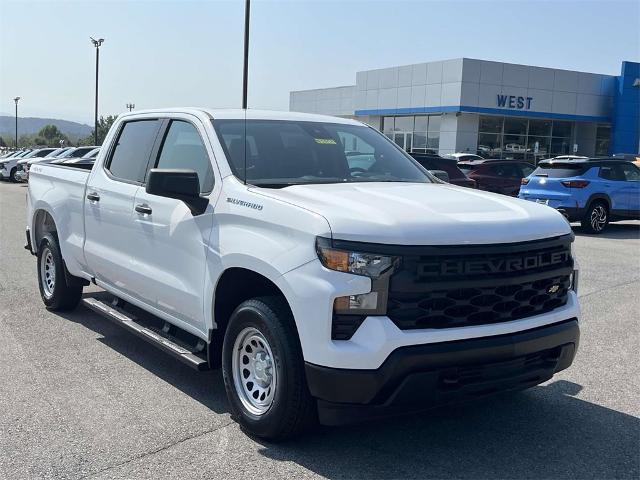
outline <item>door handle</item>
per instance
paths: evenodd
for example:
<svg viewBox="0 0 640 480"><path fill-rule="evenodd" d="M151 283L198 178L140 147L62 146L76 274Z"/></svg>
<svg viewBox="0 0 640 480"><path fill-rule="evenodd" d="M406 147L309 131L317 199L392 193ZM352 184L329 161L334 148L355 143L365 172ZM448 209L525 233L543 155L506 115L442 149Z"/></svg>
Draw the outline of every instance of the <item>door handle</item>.
<svg viewBox="0 0 640 480"><path fill-rule="evenodd" d="M152 209L146 204L139 204L135 206L135 211L141 214L144 214L149 215L152 213Z"/></svg>
<svg viewBox="0 0 640 480"><path fill-rule="evenodd" d="M100 195L95 192L92 192L88 194L87 193L86 198L89 200L93 202L98 202L100 199Z"/></svg>

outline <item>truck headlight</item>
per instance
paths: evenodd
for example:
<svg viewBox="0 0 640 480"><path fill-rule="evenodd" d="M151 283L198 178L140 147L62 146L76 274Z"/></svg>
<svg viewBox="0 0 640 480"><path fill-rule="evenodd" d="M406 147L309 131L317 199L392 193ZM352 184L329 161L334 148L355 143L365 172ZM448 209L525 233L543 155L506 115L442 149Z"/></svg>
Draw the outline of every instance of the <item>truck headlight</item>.
<svg viewBox="0 0 640 480"><path fill-rule="evenodd" d="M342 272L365 276L371 279L371 291L367 293L336 298L334 302L334 312L337 314L384 315L386 311L389 277L393 273L394 267L398 261L397 257L383 255L372 253L350 251L333 248L330 239L318 237L316 244L316 248L319 259L326 268Z"/></svg>
<svg viewBox="0 0 640 480"><path fill-rule="evenodd" d="M390 268L393 266L393 257L367 253L351 252L324 247L318 245L318 255L323 265L327 268L343 272L366 276L374 279L378 278Z"/></svg>

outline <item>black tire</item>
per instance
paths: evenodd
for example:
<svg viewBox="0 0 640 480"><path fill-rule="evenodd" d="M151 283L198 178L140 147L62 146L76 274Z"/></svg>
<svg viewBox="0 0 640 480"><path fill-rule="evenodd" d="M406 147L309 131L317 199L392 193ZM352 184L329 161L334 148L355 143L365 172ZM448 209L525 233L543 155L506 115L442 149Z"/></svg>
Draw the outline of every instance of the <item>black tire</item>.
<svg viewBox="0 0 640 480"><path fill-rule="evenodd" d="M277 297L262 297L245 301L238 306L231 316L224 336L222 362L223 376L232 416L248 434L274 441L287 439L301 433L315 424L317 413L315 401L311 397L307 386L301 349L293 318L284 299ZM243 387L242 382L251 384L245 377L237 385L234 375L234 365L232 356L237 352L244 366L249 360L246 356L251 354L241 346L236 349L236 342L244 338L244 332L257 330L265 339L272 355L276 376L270 378L275 384L272 400L266 411L256 414L247 407L247 397L241 400ZM259 353L256 349L251 366ZM246 375L244 369L241 375Z"/></svg>
<svg viewBox="0 0 640 480"><path fill-rule="evenodd" d="M63 260L57 239L53 234L45 234L40 243L38 249L37 261L38 281L41 297L47 309L54 311L67 311L75 309L79 302L82 294L83 287L80 279L75 280L67 270ZM52 277L50 272L54 273Z"/></svg>
<svg viewBox="0 0 640 480"><path fill-rule="evenodd" d="M602 233L606 228L609 222L609 210L606 203L602 201L594 201L588 207L584 216L581 220L581 226L586 233L597 234Z"/></svg>
<svg viewBox="0 0 640 480"><path fill-rule="evenodd" d="M18 181L17 177L16 179L17 168L15 167L11 170L10 175L10 181L17 183Z"/></svg>

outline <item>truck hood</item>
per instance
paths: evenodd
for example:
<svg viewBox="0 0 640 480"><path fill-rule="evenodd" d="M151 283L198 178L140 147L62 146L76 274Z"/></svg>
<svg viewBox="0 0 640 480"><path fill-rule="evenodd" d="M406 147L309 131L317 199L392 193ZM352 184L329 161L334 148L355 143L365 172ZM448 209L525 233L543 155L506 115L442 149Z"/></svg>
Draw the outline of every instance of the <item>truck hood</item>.
<svg viewBox="0 0 640 480"><path fill-rule="evenodd" d="M510 243L546 238L571 233L571 227L560 213L549 207L532 202L448 184L378 183L322 184L293 186L276 190L258 189L254 191L312 211L326 218L335 239L402 245L440 245Z"/></svg>

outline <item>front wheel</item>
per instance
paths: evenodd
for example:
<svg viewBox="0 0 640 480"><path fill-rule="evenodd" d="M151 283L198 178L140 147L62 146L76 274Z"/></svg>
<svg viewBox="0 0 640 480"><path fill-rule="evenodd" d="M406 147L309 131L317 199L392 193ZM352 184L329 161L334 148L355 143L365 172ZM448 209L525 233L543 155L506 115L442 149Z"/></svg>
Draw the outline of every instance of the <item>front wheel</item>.
<svg viewBox="0 0 640 480"><path fill-rule="evenodd" d="M604 231L609 222L608 209L606 205L602 202L593 202L587 210L585 215L581 221L582 228L588 233L598 234Z"/></svg>
<svg viewBox="0 0 640 480"><path fill-rule="evenodd" d="M243 302L232 314L224 337L222 365L224 382L233 418L250 434L270 440L282 440L300 433L314 423L315 415L315 404L308 391L304 370L304 364L297 334L292 316L284 300L277 297L261 297Z"/></svg>
<svg viewBox="0 0 640 480"><path fill-rule="evenodd" d="M66 270L62 257L58 242L55 236L47 233L42 239L39 245L37 261L38 267L38 280L41 297L48 310L61 311L73 310L79 303L82 293L82 284L78 281L72 281L68 284L68 279L72 280L73 278Z"/></svg>
<svg viewBox="0 0 640 480"><path fill-rule="evenodd" d="M16 182L20 181L19 180L16 175L17 175L17 168L14 167L11 171L10 174L10 180L15 183Z"/></svg>

